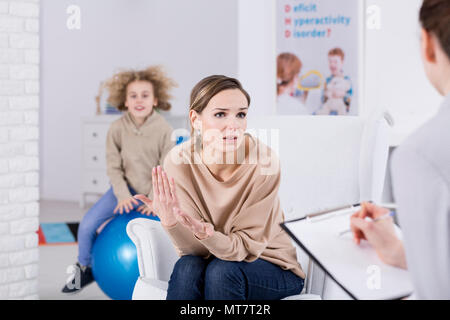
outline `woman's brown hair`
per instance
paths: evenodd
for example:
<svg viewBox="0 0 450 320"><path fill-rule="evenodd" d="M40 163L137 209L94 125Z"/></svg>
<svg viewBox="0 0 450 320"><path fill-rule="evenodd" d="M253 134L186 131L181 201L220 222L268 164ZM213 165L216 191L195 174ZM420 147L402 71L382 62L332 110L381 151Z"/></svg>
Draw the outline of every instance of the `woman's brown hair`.
<svg viewBox="0 0 450 320"><path fill-rule="evenodd" d="M302 67L302 64L299 58L295 55L291 53L280 53L277 58L277 80L278 78L277 87L277 94L280 94L281 90L281 87L288 85L294 78L298 74L299 74Z"/></svg>
<svg viewBox="0 0 450 320"><path fill-rule="evenodd" d="M441 46L450 60L450 0L424 0L422 6L420 10L419 18L423 28L428 32L433 34L437 37L439 41Z"/></svg>
<svg viewBox="0 0 450 320"><path fill-rule="evenodd" d="M151 83L153 87L154 95L158 103L154 108L167 111L171 109L171 104L169 101L172 97L169 93L170 90L178 85L173 80L167 77L161 66L152 66L142 70L126 70L118 73L101 85L101 89L105 88L109 91L109 96L107 102L121 111L127 110L125 104L128 85L135 81L147 81ZM98 104L100 100L101 90L97 99Z"/></svg>
<svg viewBox="0 0 450 320"><path fill-rule="evenodd" d="M194 110L200 114L206 107L211 99L220 92L225 90L236 89L240 90L245 96L250 107L250 96L237 79L229 77L222 75L213 75L205 78L198 82L194 87L191 92L190 99L190 106L189 110ZM193 128L191 128L191 136L193 133Z"/></svg>

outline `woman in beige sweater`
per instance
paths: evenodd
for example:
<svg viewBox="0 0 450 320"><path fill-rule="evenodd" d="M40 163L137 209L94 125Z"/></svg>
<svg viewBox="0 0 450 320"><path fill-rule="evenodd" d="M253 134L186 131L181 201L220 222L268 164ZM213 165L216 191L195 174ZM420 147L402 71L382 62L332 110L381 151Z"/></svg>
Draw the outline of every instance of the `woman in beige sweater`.
<svg viewBox="0 0 450 320"><path fill-rule="evenodd" d="M134 196L144 202L159 216L164 227L181 257L177 262L170 278L167 299L185 299L189 300L206 299L280 299L290 295L299 294L303 288L305 275L297 261L295 249L288 236L279 225L284 219L280 204L278 193L280 182L279 160L270 148L251 135L246 133L246 117L251 99L238 80L222 76L210 76L200 81L192 90L189 115L194 134L192 139L173 148L168 154L164 162L164 170L159 166L153 169L153 202L143 195Z"/></svg>

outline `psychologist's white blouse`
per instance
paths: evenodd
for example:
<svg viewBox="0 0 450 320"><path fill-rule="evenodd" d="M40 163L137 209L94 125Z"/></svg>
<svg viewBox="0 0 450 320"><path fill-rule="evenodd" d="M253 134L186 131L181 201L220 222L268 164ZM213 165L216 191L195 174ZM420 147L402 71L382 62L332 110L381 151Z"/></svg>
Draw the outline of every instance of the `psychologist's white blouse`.
<svg viewBox="0 0 450 320"><path fill-rule="evenodd" d="M402 230L408 268L411 272L416 298L421 299L450 299L450 95L448 95L436 115L408 138L393 154L391 170L394 198L397 203L399 223Z"/></svg>

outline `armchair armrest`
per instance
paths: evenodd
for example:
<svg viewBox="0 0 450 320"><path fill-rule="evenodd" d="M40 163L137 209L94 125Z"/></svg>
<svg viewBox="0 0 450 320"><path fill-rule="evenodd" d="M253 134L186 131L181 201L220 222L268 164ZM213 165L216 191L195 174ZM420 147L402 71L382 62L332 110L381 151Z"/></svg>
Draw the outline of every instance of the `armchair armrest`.
<svg viewBox="0 0 450 320"><path fill-rule="evenodd" d="M151 279L164 281L168 281L174 265L178 259L178 256L172 243L159 221L142 218L136 218L129 222L126 229L128 235L135 245L137 250L138 263L140 278L147 279Z"/></svg>

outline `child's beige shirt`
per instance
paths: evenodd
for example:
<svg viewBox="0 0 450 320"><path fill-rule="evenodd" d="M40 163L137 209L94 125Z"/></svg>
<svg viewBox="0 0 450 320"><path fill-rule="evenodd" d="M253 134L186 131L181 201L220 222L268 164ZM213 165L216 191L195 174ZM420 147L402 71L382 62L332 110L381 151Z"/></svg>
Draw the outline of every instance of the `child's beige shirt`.
<svg viewBox="0 0 450 320"><path fill-rule="evenodd" d="M158 165L162 165L165 157L171 148L175 146L175 139L171 137L173 129L163 116L154 110L143 124L138 129L128 111L120 118L112 123L107 135L106 148L107 173L115 195L118 201L124 200L132 196L128 188L128 185L138 193L143 194L153 200L152 179L152 168Z"/></svg>

